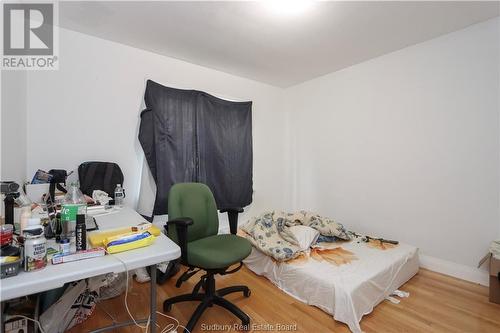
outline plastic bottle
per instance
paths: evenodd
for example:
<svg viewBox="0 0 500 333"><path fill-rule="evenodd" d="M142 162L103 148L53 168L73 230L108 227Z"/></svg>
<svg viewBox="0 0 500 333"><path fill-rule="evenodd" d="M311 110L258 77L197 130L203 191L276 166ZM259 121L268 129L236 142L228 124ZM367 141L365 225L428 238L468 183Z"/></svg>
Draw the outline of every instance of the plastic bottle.
<svg viewBox="0 0 500 333"><path fill-rule="evenodd" d="M123 207L123 203L125 195L124 190L121 185L122 184L117 184L116 188L115 189L114 194L115 206L119 207Z"/></svg>
<svg viewBox="0 0 500 333"><path fill-rule="evenodd" d="M32 215L31 208L30 204L26 206L22 206L21 208L21 212L19 220L19 228L21 231L21 233L19 234L23 235L24 228L25 230L28 225L28 222Z"/></svg>
<svg viewBox="0 0 500 333"><path fill-rule="evenodd" d="M71 183L67 193L64 198L61 209L61 226L62 228L61 239L67 238L71 240L70 241L72 252L76 252L76 239L75 235L77 215L81 214L86 215L86 204L84 196L82 192L80 191L78 182Z"/></svg>
<svg viewBox="0 0 500 333"><path fill-rule="evenodd" d="M32 203L30 200L22 190L21 191L20 189L18 198L15 199L15 203L19 206L21 211L20 214L19 221L19 225L14 229L20 230L20 234L22 235L23 234L23 230L28 226L28 221L31 217L32 216L31 207Z"/></svg>

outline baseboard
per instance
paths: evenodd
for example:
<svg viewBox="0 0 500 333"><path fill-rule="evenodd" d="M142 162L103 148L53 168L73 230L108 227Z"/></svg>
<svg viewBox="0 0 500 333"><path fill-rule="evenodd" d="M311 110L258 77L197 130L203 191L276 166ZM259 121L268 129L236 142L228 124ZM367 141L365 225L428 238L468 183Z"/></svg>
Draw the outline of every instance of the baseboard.
<svg viewBox="0 0 500 333"><path fill-rule="evenodd" d="M485 286L489 286L489 278L488 271L481 269L476 268L433 257L421 254L420 255L420 267L436 272Z"/></svg>

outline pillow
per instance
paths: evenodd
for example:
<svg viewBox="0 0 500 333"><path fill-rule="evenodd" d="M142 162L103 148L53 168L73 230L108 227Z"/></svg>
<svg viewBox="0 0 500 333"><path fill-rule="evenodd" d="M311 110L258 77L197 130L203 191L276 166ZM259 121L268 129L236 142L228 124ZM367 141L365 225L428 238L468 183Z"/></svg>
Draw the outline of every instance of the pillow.
<svg viewBox="0 0 500 333"><path fill-rule="evenodd" d="M308 226L300 225L288 227L288 231L294 236L298 243L298 245L302 251L308 250L316 241L320 234L319 231Z"/></svg>

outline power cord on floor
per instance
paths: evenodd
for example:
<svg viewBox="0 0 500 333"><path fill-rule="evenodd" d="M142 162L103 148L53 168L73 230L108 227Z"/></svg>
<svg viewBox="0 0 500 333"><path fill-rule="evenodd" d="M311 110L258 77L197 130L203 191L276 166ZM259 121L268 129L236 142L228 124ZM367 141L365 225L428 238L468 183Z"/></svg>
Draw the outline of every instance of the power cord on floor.
<svg viewBox="0 0 500 333"><path fill-rule="evenodd" d="M169 324L159 333L163 333L176 332L179 327L184 329L186 332L190 333L190 332L185 326L181 325L180 325L179 321L175 318L164 314L158 311L156 313L167 318L171 319L175 321L177 326L176 326L173 324Z"/></svg>
<svg viewBox="0 0 500 333"><path fill-rule="evenodd" d="M125 269L126 277L125 295L124 302L125 307L128 314L136 326L147 331L149 324L150 320L150 316L148 316L148 320L145 327L137 322L131 313L128 306L128 299L129 279L129 270L125 262L117 256L115 256L107 251L106 249L105 252L109 255L113 257L122 263Z"/></svg>
<svg viewBox="0 0 500 333"><path fill-rule="evenodd" d="M125 262L118 257L111 254L105 250L108 255L111 255L123 264L125 268L126 276L126 283L124 303L128 314L136 326L143 329L147 332L150 324L150 316L148 316L147 322L145 326L139 324L135 319L131 313L128 306L128 295L129 275L129 271L127 266ZM169 316L158 311L156 311L157 314L175 321L176 325L172 324L168 324L160 331L163 333L176 332L178 328L183 328L186 332L191 333L185 326L181 325L177 319L173 317ZM46 333L43 329L40 322L32 318L22 315L11 315L6 316L6 320L18 318L22 318L35 323L41 333ZM160 328L160 327L156 322L155 324Z"/></svg>
<svg viewBox="0 0 500 333"><path fill-rule="evenodd" d="M143 329L147 332L149 327L151 319L149 315L146 325L141 325L136 321L128 307L128 296L129 274L129 270L125 262L118 257L112 254L105 250L105 252L115 258L122 263L125 268L126 276L126 283L124 303L128 314L136 326ZM168 324L160 331L163 333L176 332L179 327L184 329L186 332L191 333L186 327L182 326L176 318L169 316L157 311L156 313L167 318L174 320L176 323L176 325L172 324ZM156 322L155 324L160 327Z"/></svg>

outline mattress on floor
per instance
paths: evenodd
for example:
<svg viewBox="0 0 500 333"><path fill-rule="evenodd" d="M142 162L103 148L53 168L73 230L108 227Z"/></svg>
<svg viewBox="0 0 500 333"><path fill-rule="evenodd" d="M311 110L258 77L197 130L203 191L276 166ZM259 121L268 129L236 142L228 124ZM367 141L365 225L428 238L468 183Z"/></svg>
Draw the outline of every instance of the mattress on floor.
<svg viewBox="0 0 500 333"><path fill-rule="evenodd" d="M272 258L253 248L252 253L244 260L244 264L255 273L266 277L282 290L299 300L310 305L316 306L328 313L333 315L334 319L346 323L353 332L361 332L359 323L363 315L370 313L374 307L416 274L419 268L418 248L403 244L383 250L379 248L370 246L363 242L352 241L340 243L320 243L324 247L323 251L311 250L311 253L288 262L275 262Z"/></svg>

